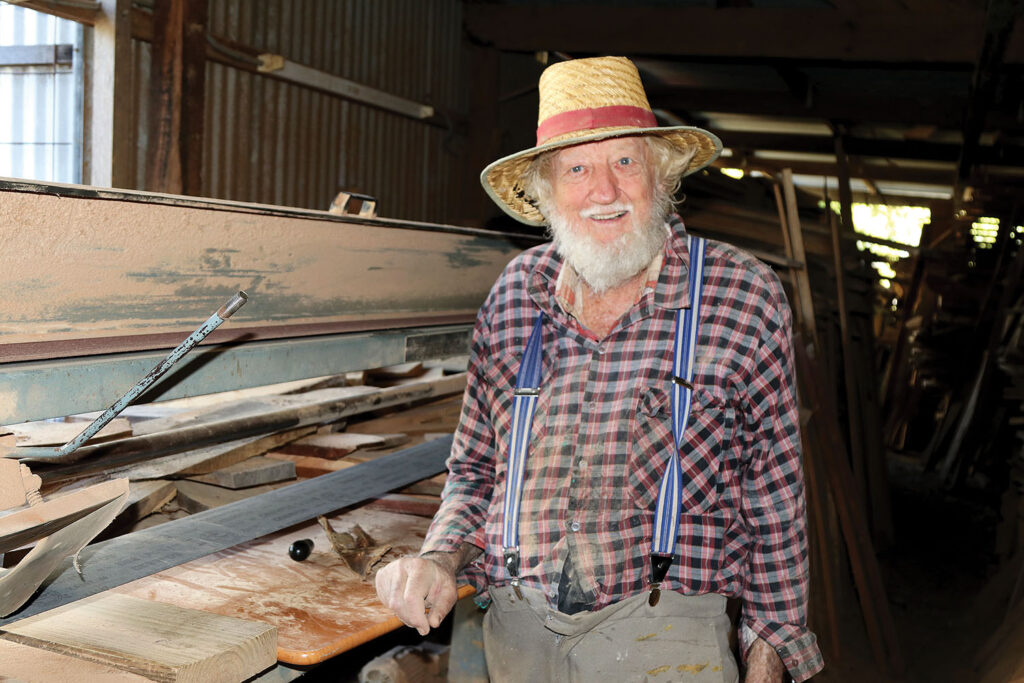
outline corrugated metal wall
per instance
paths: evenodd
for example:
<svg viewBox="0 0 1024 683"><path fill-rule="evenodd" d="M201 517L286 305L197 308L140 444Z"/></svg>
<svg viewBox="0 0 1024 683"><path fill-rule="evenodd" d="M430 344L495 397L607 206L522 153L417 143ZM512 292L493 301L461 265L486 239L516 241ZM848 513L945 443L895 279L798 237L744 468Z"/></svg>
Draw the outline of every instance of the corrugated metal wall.
<svg viewBox="0 0 1024 683"><path fill-rule="evenodd" d="M206 79L204 195L235 200L324 209L341 188L376 196L380 215L437 222L457 221L461 215L456 202L463 189L465 142L448 129L293 84L208 61ZM463 113L467 110L463 61L461 2L453 0L209 0L208 33L420 103L432 105L440 113ZM150 53L149 44L136 42L134 48L140 142L135 175L139 188L144 187L146 107Z"/></svg>
<svg viewBox="0 0 1024 683"><path fill-rule="evenodd" d="M75 139L76 116L80 116L76 103L76 72L71 64L0 66L0 176L59 182L78 182L80 178L81 139ZM80 45L81 27L76 23L7 4L0 4L0 46L53 45L59 44ZM80 60L80 51L76 50L74 59Z"/></svg>

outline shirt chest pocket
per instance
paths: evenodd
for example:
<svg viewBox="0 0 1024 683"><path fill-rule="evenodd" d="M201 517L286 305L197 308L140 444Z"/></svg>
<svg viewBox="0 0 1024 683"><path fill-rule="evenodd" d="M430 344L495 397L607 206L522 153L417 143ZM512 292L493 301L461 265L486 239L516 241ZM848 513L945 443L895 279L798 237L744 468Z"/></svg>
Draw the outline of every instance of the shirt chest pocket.
<svg viewBox="0 0 1024 683"><path fill-rule="evenodd" d="M726 435L734 417L734 409L725 396L714 389L696 388L693 393L689 420L683 435L680 457L683 484L681 507L682 514L700 514L713 508L723 492L724 484L722 473ZM672 420L670 397L667 390L648 388L641 397L637 408L627 471L627 488L636 506L640 509L653 513L661 481L669 455L675 447L671 424Z"/></svg>

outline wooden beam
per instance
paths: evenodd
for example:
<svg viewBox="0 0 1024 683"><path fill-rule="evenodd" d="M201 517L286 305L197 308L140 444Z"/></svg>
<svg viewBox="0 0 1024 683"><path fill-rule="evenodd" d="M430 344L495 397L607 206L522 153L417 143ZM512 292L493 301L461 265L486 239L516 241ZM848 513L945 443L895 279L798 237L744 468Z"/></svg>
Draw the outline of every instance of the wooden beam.
<svg viewBox="0 0 1024 683"><path fill-rule="evenodd" d="M957 6L944 7L942 12L914 12L896 8L885 11L846 12L829 9L666 7L548 2L532 4L467 3L464 8L466 26L471 36L502 49L523 51L558 50L576 54L638 54L886 62L974 63L979 51L985 23L985 13L973 7ZM1010 62L1024 61L1024 40L1018 34L1007 54Z"/></svg>
<svg viewBox="0 0 1024 683"><path fill-rule="evenodd" d="M83 176L88 184L101 187L133 188L135 184L132 175L135 154L134 99L130 92L132 87L131 33L131 0L102 0L93 24L92 39L87 47L92 52L86 62L89 66L86 76L86 132Z"/></svg>
<svg viewBox="0 0 1024 683"><path fill-rule="evenodd" d="M949 170L935 169L907 168L898 166L869 164L857 159L849 160L850 178L868 179L874 182L904 182L914 184L933 185L937 187L950 188L955 178L955 169L951 166ZM768 175L775 175L785 168L789 168L797 175L806 175L838 177L838 170L836 164L827 162L747 157L745 158L727 158L716 161L714 166L725 167L737 167L761 171ZM887 195L890 199L894 194L890 191Z"/></svg>
<svg viewBox="0 0 1024 683"><path fill-rule="evenodd" d="M197 196L202 194L202 160L205 100L204 95L205 73L207 0L172 0L155 4L153 26L158 27L153 38L151 53L151 70L149 94L149 138L146 189L160 192Z"/></svg>
<svg viewBox="0 0 1024 683"><path fill-rule="evenodd" d="M670 110L694 110L827 120L841 118L852 120L867 120L896 124L925 124L957 129L962 125L963 109L968 104L965 96L906 97L895 94L891 97L882 98L856 93L815 91L812 101L798 98L788 91L760 91L695 88L651 84L646 90L652 107ZM1014 111L994 110L991 125L1013 125ZM948 70L951 75L960 75L957 70Z"/></svg>
<svg viewBox="0 0 1024 683"><path fill-rule="evenodd" d="M984 37L971 82L971 91L963 123L963 143L958 166L957 182L954 192L954 210L959 209L963 198L963 190L976 163L982 163L982 150L978 143L985 124L988 110L994 98L999 81L998 69L1006 58L1011 35L1022 13L1021 0L989 0Z"/></svg>
<svg viewBox="0 0 1024 683"><path fill-rule="evenodd" d="M927 142L918 140L886 140L852 137L844 139L845 154L853 156L932 161L956 162L960 155L962 145L956 144ZM834 154L834 143L831 137L825 136L752 132L732 130L727 131L711 130L721 138L725 147L758 151L774 150L829 155ZM1001 144L996 146L977 146L974 151L974 158L978 164L993 166L1024 166L1024 147L1010 144Z"/></svg>
<svg viewBox="0 0 1024 683"><path fill-rule="evenodd" d="M95 3L95 7L89 6L87 2L79 6L69 3L51 0L18 0L15 4L38 12L92 26L96 24L101 13L100 3Z"/></svg>

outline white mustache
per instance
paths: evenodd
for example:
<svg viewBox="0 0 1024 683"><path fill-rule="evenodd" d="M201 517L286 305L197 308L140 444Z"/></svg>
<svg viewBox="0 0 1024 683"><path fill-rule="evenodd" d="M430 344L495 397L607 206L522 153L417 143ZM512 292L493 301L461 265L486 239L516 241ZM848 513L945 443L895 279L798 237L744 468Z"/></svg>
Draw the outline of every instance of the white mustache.
<svg viewBox="0 0 1024 683"><path fill-rule="evenodd" d="M580 210L579 215L584 218L592 218L596 216L608 216L620 213L627 213L632 211L632 204L627 202L616 202L615 204L588 208Z"/></svg>

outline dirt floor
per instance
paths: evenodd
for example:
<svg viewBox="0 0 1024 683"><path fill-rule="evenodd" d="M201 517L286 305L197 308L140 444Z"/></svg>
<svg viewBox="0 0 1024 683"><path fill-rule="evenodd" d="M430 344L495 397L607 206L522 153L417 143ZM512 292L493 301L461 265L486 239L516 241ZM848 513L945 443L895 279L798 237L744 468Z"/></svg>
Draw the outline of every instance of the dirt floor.
<svg viewBox="0 0 1024 683"><path fill-rule="evenodd" d="M978 660L978 654L1007 613L1007 600L1016 572L1008 565L1000 573L992 549L997 520L992 508L980 502L968 491L955 496L943 491L931 476L921 473L918 468L897 463L891 468L892 508L897 542L879 556L905 667L902 677L883 671L875 664L852 589L842 613L840 658L829 661L826 671L813 680L825 683L851 683L863 681L952 682L963 683L981 681L992 660Z"/></svg>

